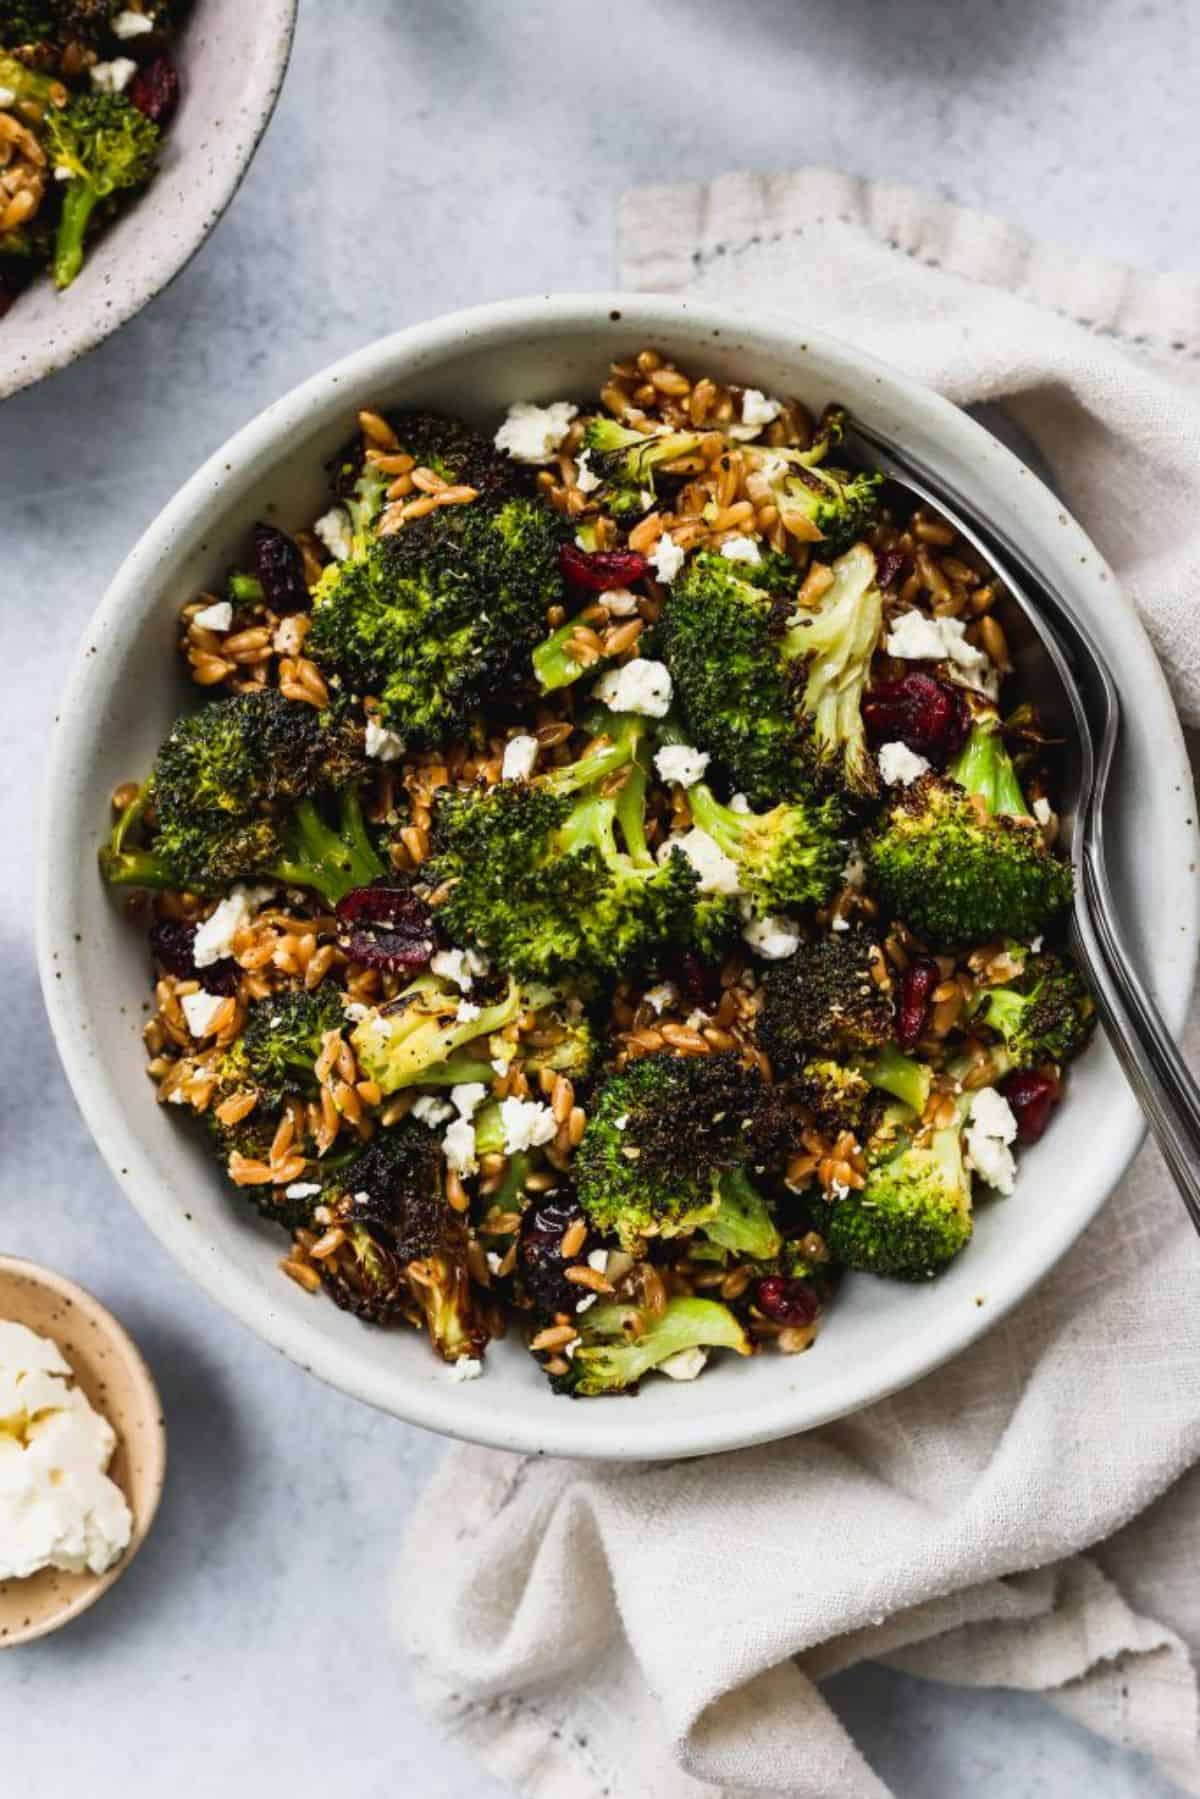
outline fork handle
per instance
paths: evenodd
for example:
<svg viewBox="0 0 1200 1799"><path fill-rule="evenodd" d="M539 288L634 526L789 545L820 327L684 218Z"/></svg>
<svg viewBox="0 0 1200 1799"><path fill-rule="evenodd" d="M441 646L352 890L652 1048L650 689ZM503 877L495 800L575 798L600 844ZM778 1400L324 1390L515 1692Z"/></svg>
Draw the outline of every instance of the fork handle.
<svg viewBox="0 0 1200 1799"><path fill-rule="evenodd" d="M1078 877L1072 928L1073 945L1091 987L1106 1035L1141 1105L1159 1149L1178 1188L1194 1227L1200 1233L1200 1088L1189 1071L1156 1006L1137 973L1121 936L1103 865L1085 856Z"/></svg>

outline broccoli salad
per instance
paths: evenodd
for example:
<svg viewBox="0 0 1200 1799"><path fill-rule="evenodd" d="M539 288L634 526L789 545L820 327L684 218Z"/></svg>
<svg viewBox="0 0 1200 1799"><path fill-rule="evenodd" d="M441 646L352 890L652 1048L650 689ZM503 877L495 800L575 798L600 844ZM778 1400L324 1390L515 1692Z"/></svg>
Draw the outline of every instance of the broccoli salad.
<svg viewBox="0 0 1200 1799"><path fill-rule="evenodd" d="M842 466L843 414L688 374L649 349L614 366L597 402L515 403L487 436L448 416L360 412L355 437L331 462L329 507L306 529L261 523L222 586L183 607L178 650L204 701L177 720L143 781L119 787L101 867L149 938L156 1007L144 1033L159 1100L197 1118L232 1191L288 1235L283 1271L373 1325L422 1328L456 1380L481 1374L490 1340L517 1330L557 1391L580 1397L630 1391L651 1371L689 1381L721 1352L804 1351L845 1274L928 1282L968 1247L975 1205L1013 1191L1017 1149L1042 1135L1092 1027L1092 1003L1062 944L1071 870L1056 852L1052 751L1030 706L1008 691L1009 659L988 569L937 515L897 510L877 474Z"/></svg>
<svg viewBox="0 0 1200 1799"><path fill-rule="evenodd" d="M35 276L47 269L60 291L75 281L95 233L154 176L162 138L178 103L179 80L169 47L189 0L5 0L0 6L0 318Z"/></svg>

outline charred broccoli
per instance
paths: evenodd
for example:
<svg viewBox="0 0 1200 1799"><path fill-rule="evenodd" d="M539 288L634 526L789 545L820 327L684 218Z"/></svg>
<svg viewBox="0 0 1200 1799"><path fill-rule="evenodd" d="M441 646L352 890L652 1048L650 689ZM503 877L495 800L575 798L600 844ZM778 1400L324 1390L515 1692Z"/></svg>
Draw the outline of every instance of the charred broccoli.
<svg viewBox="0 0 1200 1799"><path fill-rule="evenodd" d="M350 1036L361 1068L387 1094L418 1083L457 1084L480 1080L491 1082L493 1072L487 1050L487 1037L518 1017L526 1005L520 988L512 981L500 999L479 1005L465 1001L454 984L431 974L418 977L395 999L356 1022Z"/></svg>
<svg viewBox="0 0 1200 1799"><path fill-rule="evenodd" d="M933 1079L929 1067L906 1055L894 1045L885 1045L872 1057L855 1061L842 1061L828 1057L815 1057L805 1062L795 1083L798 1096L813 1109L819 1123L828 1130L848 1130L858 1137L869 1137L886 1105L885 1095L898 1099L920 1117L928 1103Z"/></svg>
<svg viewBox="0 0 1200 1799"><path fill-rule="evenodd" d="M973 1232L971 1178L964 1159L961 1136L963 1104L952 1123L917 1140L904 1129L895 1141L879 1145L869 1159L865 1187L834 1198L823 1233L833 1257L850 1268L902 1280L923 1280L941 1271L965 1246Z"/></svg>
<svg viewBox="0 0 1200 1799"><path fill-rule="evenodd" d="M763 976L759 1038L778 1079L799 1079L813 1056L868 1057L881 1051L894 1037L894 1005L888 985L881 985L876 973L886 967L877 938L862 925L801 943L793 955L768 966Z"/></svg>
<svg viewBox="0 0 1200 1799"><path fill-rule="evenodd" d="M1011 981L981 990L971 1014L975 1023L987 1026L1002 1038L1013 1069L1029 1069L1045 1062L1068 1063L1086 1047L1095 1024L1095 1005L1075 965L1050 952L1029 956L1020 974Z"/></svg>
<svg viewBox="0 0 1200 1799"><path fill-rule="evenodd" d="M46 150L57 176L65 169L64 188L53 266L54 281L59 290L71 285L83 264L85 239L101 203L119 191L143 187L154 174L161 128L121 94L97 94L75 99L67 107L51 109L46 118Z"/></svg>
<svg viewBox="0 0 1200 1799"><path fill-rule="evenodd" d="M817 435L807 450L774 447L757 452L758 466L767 479L773 499L785 529L800 540L817 543L825 555L838 556L863 537L874 523L882 477L874 472L851 472L828 464L827 457L844 435L845 415L838 409L829 409L823 418Z"/></svg>
<svg viewBox="0 0 1200 1799"><path fill-rule="evenodd" d="M319 1089L314 1067L328 1033L342 1031L347 1021L340 989L330 982L312 989L291 989L251 1003L243 1032L225 1059L225 1078L249 1084L274 1101L288 1094L314 1095Z"/></svg>
<svg viewBox="0 0 1200 1799"><path fill-rule="evenodd" d="M752 912L760 916L826 902L837 887L844 858L838 835L842 817L835 801L807 796L779 803L766 813L739 811L720 802L705 782L689 787L687 797L694 825L708 834L737 865L741 890Z"/></svg>
<svg viewBox="0 0 1200 1799"><path fill-rule="evenodd" d="M649 510L654 503L656 472L677 460L692 455L700 445L701 433L663 429L644 433L603 415L588 420L583 432L582 451L588 471L599 477L603 487L598 496L607 511L618 517Z"/></svg>
<svg viewBox="0 0 1200 1799"><path fill-rule="evenodd" d="M579 1319L580 1340L571 1357L567 1371L551 1378L556 1393L587 1397L630 1391L650 1371L684 1352L728 1348L743 1356L753 1353L752 1343L732 1311L718 1301L688 1297L671 1299L661 1313L621 1303L600 1303Z"/></svg>
<svg viewBox="0 0 1200 1799"><path fill-rule="evenodd" d="M1003 933L1025 941L1036 936L1072 896L1071 867L1051 854L1029 812L995 713L990 710L975 720L964 748L942 776L928 772L894 799L866 841L865 853L874 884L890 911L939 948L976 944Z"/></svg>

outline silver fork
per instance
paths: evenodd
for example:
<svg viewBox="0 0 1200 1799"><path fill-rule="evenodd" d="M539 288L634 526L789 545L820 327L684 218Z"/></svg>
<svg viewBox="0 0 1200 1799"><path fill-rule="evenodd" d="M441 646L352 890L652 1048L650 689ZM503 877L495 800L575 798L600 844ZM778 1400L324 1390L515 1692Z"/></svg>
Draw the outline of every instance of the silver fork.
<svg viewBox="0 0 1200 1799"><path fill-rule="evenodd" d="M1073 751L1062 813L1075 876L1075 896L1071 924L1072 947L1090 985L1105 1032L1139 1102L1196 1229L1200 1232L1200 1088L1190 1073L1132 959L1115 909L1106 863L1103 809L1121 725L1119 696L1106 660L1085 624L1006 533L979 517L962 495L905 449L855 420L845 439L850 454L936 509L986 560L1044 654L1041 672L1054 671L1059 713L1071 721Z"/></svg>

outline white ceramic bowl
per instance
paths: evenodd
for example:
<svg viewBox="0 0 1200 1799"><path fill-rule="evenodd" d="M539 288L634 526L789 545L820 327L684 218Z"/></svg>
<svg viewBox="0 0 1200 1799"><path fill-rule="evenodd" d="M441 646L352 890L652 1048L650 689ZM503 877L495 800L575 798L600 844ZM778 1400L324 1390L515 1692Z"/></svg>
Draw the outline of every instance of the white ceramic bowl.
<svg viewBox="0 0 1200 1799"><path fill-rule="evenodd" d="M173 655L178 607L232 562L253 519L270 514L298 526L323 506L323 461L347 436L357 406L426 403L493 424L510 400L594 395L610 359L652 342L693 368L820 404L836 396L867 422L903 438L1022 543L1087 616L1119 674L1129 713L1112 828L1117 893L1134 922L1153 984L1172 1026L1180 1026L1193 973L1197 927L1189 769L1167 689L1143 631L1093 547L1050 494L997 442L953 406L855 351L790 323L672 299L598 295L510 302L452 316L371 345L318 375L265 411L205 464L146 533L118 574L86 634L55 727L42 823L39 958L52 1027L81 1108L114 1173L158 1237L207 1290L278 1349L349 1393L429 1428L507 1448L608 1458L667 1458L723 1450L796 1432L860 1407L915 1379L976 1339L1043 1276L1102 1205L1142 1138L1141 1118L1107 1047L1097 1043L1072 1074L1068 1102L1045 1140L1023 1155L1017 1193L980 1209L974 1245L938 1282L914 1288L859 1278L848 1281L811 1352L796 1358L727 1359L690 1387L650 1380L634 1402L572 1402L553 1396L531 1359L514 1343L494 1346L485 1379L453 1385L421 1337L372 1330L296 1287L276 1270L283 1239L250 1217L181 1119L155 1104L139 1037L148 998L146 945L103 888L93 862L115 784L143 773L186 695Z"/></svg>
<svg viewBox="0 0 1200 1799"><path fill-rule="evenodd" d="M178 274L203 243L236 192L272 114L287 68L298 0L199 0L174 50L181 77L181 103L164 141L160 171L148 191L128 207L90 250L83 271L61 295L43 274L23 293L0 324L0 400L62 368L88 352L136 314Z"/></svg>

